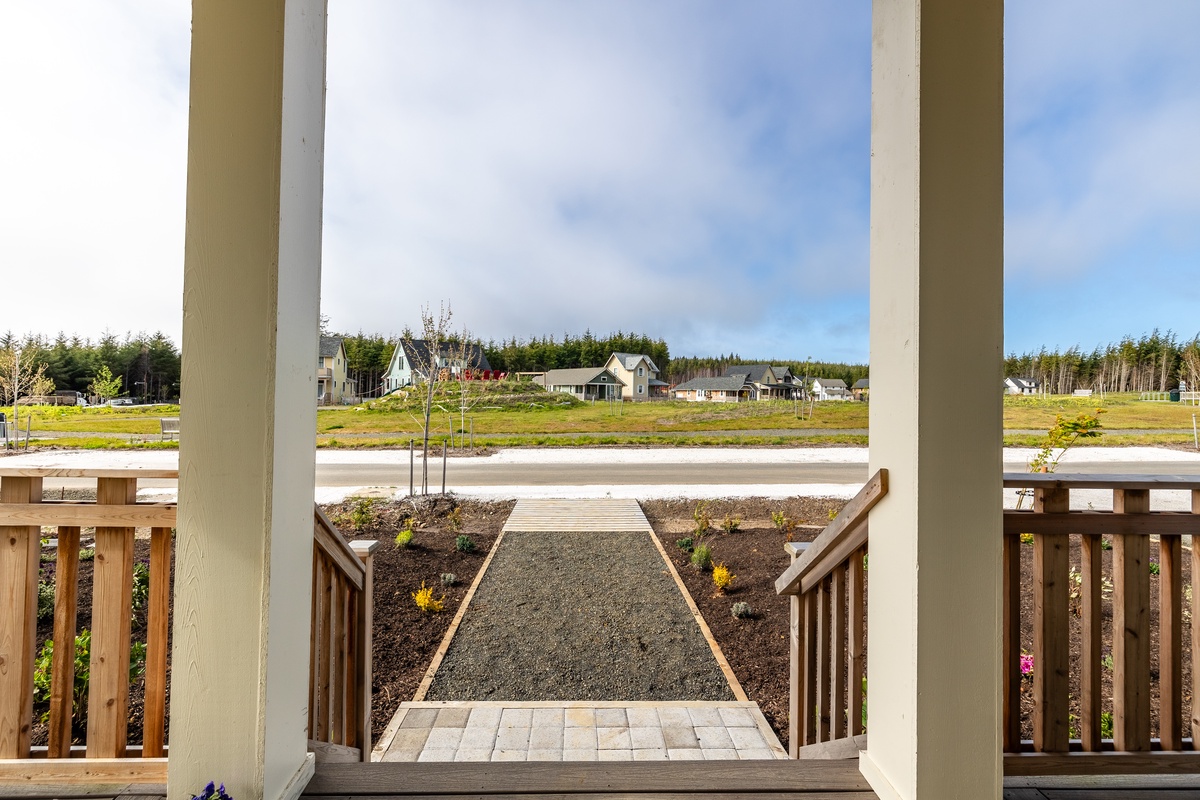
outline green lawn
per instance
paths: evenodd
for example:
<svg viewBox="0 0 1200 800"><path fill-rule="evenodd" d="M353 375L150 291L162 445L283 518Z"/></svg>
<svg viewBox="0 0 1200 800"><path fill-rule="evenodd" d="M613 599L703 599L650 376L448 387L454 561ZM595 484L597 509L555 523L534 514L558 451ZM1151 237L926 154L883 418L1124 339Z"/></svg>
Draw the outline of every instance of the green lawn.
<svg viewBox="0 0 1200 800"><path fill-rule="evenodd" d="M782 401L723 404L664 401L615 404L578 402L564 395L549 395L530 385L490 384L472 388L467 417L473 424L476 446L575 446L633 444L684 446L709 445L866 445L866 437L851 430L868 428L868 405L854 402L817 403L810 420L804 406ZM1187 434L1105 437L1087 441L1086 445L1190 444L1192 415L1200 409L1181 403L1141 402L1133 393L1085 398L1058 396L1047 398L1006 396L1004 402L1004 423L1006 430L1046 430L1059 413L1069 417L1103 408L1102 425L1107 430L1152 429L1187 430ZM48 442L46 446L95 448L174 447L173 442L158 443L159 417L179 415L179 406L130 409L34 406L21 411L33 414L33 430L80 434ZM406 446L410 438L419 437L421 404L416 392L407 397L392 397L354 407L318 409L317 438L319 447ZM438 441L459 430L461 397L452 383L436 397L430 435ZM1005 444L1035 446L1039 436L1010 434ZM802 432L815 429L832 431L819 436L804 436ZM113 438L89 437L89 433L121 434Z"/></svg>

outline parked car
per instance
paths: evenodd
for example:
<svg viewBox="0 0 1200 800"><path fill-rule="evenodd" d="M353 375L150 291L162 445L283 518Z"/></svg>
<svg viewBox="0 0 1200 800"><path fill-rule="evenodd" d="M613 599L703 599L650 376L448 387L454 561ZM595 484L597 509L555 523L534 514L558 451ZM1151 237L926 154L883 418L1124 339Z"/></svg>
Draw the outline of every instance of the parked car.
<svg viewBox="0 0 1200 800"><path fill-rule="evenodd" d="M136 405L133 398L113 398L108 403L109 407L130 406Z"/></svg>

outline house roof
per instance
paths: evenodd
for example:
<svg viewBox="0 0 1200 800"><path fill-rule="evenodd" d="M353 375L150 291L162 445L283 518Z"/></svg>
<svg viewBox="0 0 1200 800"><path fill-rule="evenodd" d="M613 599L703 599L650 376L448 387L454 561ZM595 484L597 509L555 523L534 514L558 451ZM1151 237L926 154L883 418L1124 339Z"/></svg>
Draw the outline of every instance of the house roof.
<svg viewBox="0 0 1200 800"><path fill-rule="evenodd" d="M614 352L610 358L614 357L617 358L624 368L631 371L636 368L638 361L644 359L651 371L658 373L660 370L648 356L641 354L620 353Z"/></svg>
<svg viewBox="0 0 1200 800"><path fill-rule="evenodd" d="M779 367L772 366L772 372L777 380L783 380L786 378L791 376L790 368L785 366Z"/></svg>
<svg viewBox="0 0 1200 800"><path fill-rule="evenodd" d="M1032 379L1016 377L1010 377L1005 380L1017 388L1026 389L1035 389L1038 385L1036 381Z"/></svg>
<svg viewBox="0 0 1200 800"><path fill-rule="evenodd" d="M738 391L745 387L749 375L745 373L736 373L728 376L701 378L695 378L675 387L675 391L701 390L710 391Z"/></svg>
<svg viewBox="0 0 1200 800"><path fill-rule="evenodd" d="M869 389L869 379L863 378L858 380L853 384L852 389Z"/></svg>
<svg viewBox="0 0 1200 800"><path fill-rule="evenodd" d="M661 380L655 379L651 379L648 381L648 385L653 386L669 386L669 383Z"/></svg>
<svg viewBox="0 0 1200 800"><path fill-rule="evenodd" d="M813 383L818 383L823 387L827 389L832 389L839 388L843 389L847 388L846 382L839 378L816 378Z"/></svg>
<svg viewBox="0 0 1200 800"><path fill-rule="evenodd" d="M430 361L430 350L427 340L421 339L408 340L402 339L400 343L406 358L411 365L428 365ZM475 369L490 370L491 367L479 343L471 343L468 347L466 361L466 366ZM446 358L459 346L454 343L443 341L439 348L439 357Z"/></svg>
<svg viewBox="0 0 1200 800"><path fill-rule="evenodd" d="M764 383L767 371L771 371L774 376L774 368L768 364L755 364L751 365L744 364L727 367L723 375L725 377L730 377L739 374L745 374L751 382L758 383Z"/></svg>
<svg viewBox="0 0 1200 800"><path fill-rule="evenodd" d="M543 386L584 385L592 383L602 383L606 385L624 385L613 373L603 367L550 370L546 373L543 382ZM608 381L599 381L601 375L606 375L611 379Z"/></svg>
<svg viewBox="0 0 1200 800"><path fill-rule="evenodd" d="M341 337L321 335L319 343L319 357L333 357L337 355L343 340Z"/></svg>

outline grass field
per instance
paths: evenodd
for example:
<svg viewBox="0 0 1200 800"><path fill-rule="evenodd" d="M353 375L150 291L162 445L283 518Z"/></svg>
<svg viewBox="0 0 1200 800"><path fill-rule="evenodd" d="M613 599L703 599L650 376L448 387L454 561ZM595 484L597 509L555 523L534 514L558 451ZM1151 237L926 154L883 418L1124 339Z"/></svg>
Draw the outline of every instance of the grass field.
<svg viewBox="0 0 1200 800"><path fill-rule="evenodd" d="M804 405L783 401L719 404L664 401L619 404L583 403L564 395L548 395L536 388L487 384L485 392L469 397L468 430L473 427L475 446L585 446L621 444L691 446L753 445L798 446L866 445L869 412L866 403L840 402L817 403L810 418ZM1110 431L1142 429L1167 430L1172 433L1099 437L1080 445L1191 444L1192 415L1200 409L1181 403L1142 402L1133 394L1086 398L1059 396L1047 398L1006 396L1004 400L1004 426L1007 431L1047 430L1059 413L1069 417L1103 408L1102 427ZM159 417L179 415L178 405L131 409L56 407L31 407L34 430L77 435L46 444L86 448L173 447L172 442L158 443ZM351 407L318 409L316 440L321 447L401 447L420 434L420 402L414 391L410 397L395 397ZM436 398L430 433L436 441L459 432L461 395L449 391ZM1006 445L1037 446L1038 435L1010 433L1005 438Z"/></svg>

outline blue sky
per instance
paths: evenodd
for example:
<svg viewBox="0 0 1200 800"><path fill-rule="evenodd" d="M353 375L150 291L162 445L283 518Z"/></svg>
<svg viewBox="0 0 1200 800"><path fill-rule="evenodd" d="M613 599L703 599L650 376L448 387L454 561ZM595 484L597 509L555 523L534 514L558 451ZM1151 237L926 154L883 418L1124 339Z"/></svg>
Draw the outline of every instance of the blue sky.
<svg viewBox="0 0 1200 800"><path fill-rule="evenodd" d="M554 0L330 0L323 309L334 328L389 333L415 323L420 303L450 300L458 322L484 338L622 328L665 337L675 353L857 360L867 359L870 4L866 1ZM1006 350L1096 344L1159 327L1190 337L1200 331L1200 64L1200 4L1190 0L1144 3L1023 0L1006 5ZM11 77L0 89L7 124L0 126L0 255L6 285L30 277L38 300L4 304L0 329L96 335L105 329L180 332L186 137L189 6L177 1L43 3L19 0L0 33L0 70Z"/></svg>

